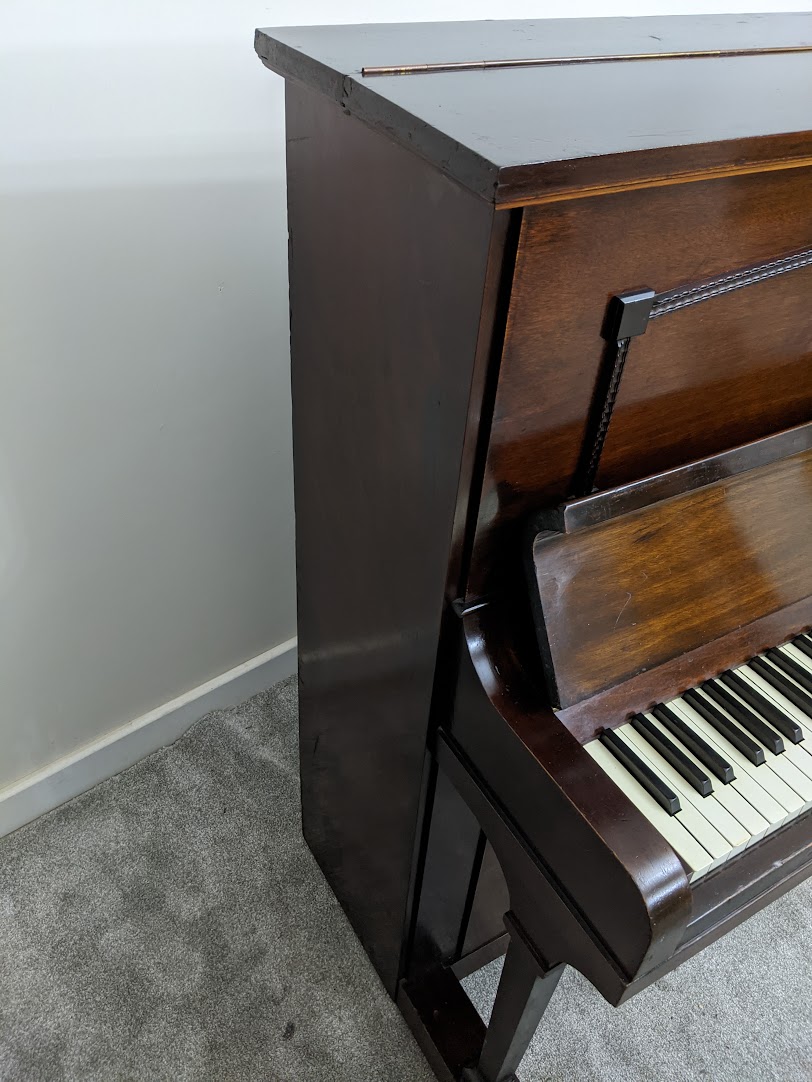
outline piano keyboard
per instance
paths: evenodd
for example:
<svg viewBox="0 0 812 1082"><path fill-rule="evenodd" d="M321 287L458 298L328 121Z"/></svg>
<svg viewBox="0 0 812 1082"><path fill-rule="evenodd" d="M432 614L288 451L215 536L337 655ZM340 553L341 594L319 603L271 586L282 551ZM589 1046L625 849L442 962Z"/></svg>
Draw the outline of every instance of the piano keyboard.
<svg viewBox="0 0 812 1082"><path fill-rule="evenodd" d="M659 704L584 746L587 752L634 803L682 859L693 882L812 807L812 636L804 633L780 647L772 648L736 669L732 669L669 702Z"/></svg>

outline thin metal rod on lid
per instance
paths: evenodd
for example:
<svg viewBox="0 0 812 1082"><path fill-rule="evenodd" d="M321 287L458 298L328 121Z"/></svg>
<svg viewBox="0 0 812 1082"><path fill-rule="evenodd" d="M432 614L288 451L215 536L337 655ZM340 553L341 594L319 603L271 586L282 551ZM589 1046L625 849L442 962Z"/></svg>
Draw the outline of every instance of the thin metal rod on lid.
<svg viewBox="0 0 812 1082"><path fill-rule="evenodd" d="M727 58L766 55L776 55L812 52L812 44L713 50L697 50L579 56L507 59L383 66L366 66L361 68L361 75L365 77L421 74L529 67L558 66L681 59Z"/></svg>

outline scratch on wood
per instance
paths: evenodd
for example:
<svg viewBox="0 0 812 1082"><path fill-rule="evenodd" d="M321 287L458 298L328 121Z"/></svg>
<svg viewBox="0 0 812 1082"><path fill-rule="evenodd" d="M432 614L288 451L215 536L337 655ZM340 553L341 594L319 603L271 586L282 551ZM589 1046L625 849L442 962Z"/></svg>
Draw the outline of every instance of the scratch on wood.
<svg viewBox="0 0 812 1082"><path fill-rule="evenodd" d="M615 621L614 625L613 630L616 630L621 617L626 608L630 602L632 598L632 593L628 591L627 597Z"/></svg>

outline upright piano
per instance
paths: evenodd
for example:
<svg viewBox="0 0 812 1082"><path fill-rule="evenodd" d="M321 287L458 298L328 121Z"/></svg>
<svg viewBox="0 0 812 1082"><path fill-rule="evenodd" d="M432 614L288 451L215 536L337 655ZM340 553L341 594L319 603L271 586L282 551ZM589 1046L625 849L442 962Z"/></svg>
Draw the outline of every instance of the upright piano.
<svg viewBox="0 0 812 1082"><path fill-rule="evenodd" d="M285 77L303 818L305 837L383 981L415 1032L439 1079L496 1082L512 1077L565 965L575 966L616 1006L805 878L812 869L812 15L793 14L281 28L257 31L256 50L267 67ZM506 953L492 1018L487 1029L464 994L460 978Z"/></svg>

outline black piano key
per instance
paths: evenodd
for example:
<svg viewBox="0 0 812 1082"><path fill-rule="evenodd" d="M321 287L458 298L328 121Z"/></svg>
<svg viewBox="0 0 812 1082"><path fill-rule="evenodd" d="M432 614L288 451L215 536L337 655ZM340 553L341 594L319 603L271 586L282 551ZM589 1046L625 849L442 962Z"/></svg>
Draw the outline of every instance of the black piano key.
<svg viewBox="0 0 812 1082"><path fill-rule="evenodd" d="M803 732L795 720L765 695L746 681L737 673L729 672L723 674L723 678L730 676L730 684L741 698L755 711L772 726L793 743L799 743L803 738ZM756 658L747 664L772 685L772 679L763 673L762 669L770 669L760 658Z"/></svg>
<svg viewBox="0 0 812 1082"><path fill-rule="evenodd" d="M616 758L668 814L675 815L681 810L679 798L671 789L636 753L626 742L611 730L605 730L600 736L600 740Z"/></svg>
<svg viewBox="0 0 812 1082"><path fill-rule="evenodd" d="M714 790L710 777L690 759L684 753L673 741L641 714L636 714L631 719L632 726L680 775L694 789L703 797L710 796Z"/></svg>
<svg viewBox="0 0 812 1082"><path fill-rule="evenodd" d="M783 672L776 671L776 667L769 664L760 658L755 658L747 664L776 690L792 703L801 711L812 719L812 698ZM798 735L792 742L799 743L803 738L803 731L795 722Z"/></svg>
<svg viewBox="0 0 812 1082"><path fill-rule="evenodd" d="M812 694L812 673L788 654L776 649L766 651L766 657L787 674L798 684L808 692Z"/></svg>
<svg viewBox="0 0 812 1082"><path fill-rule="evenodd" d="M702 687L707 693L760 743L774 754L781 754L784 750L782 737L752 710L730 694L730 687L736 690L735 682L730 679L732 674L725 672L719 679L706 682Z"/></svg>
<svg viewBox="0 0 812 1082"><path fill-rule="evenodd" d="M812 659L812 643L808 636L802 635L793 640L791 644Z"/></svg>
<svg viewBox="0 0 812 1082"><path fill-rule="evenodd" d="M718 710L713 704L693 690L684 692L682 698L741 753L752 763L757 766L764 765L767 760L763 748L759 745L741 728Z"/></svg>
<svg viewBox="0 0 812 1082"><path fill-rule="evenodd" d="M674 736L684 744L717 779L726 784L736 779L733 767L712 747L679 716L667 706L661 704L653 708L651 712Z"/></svg>

